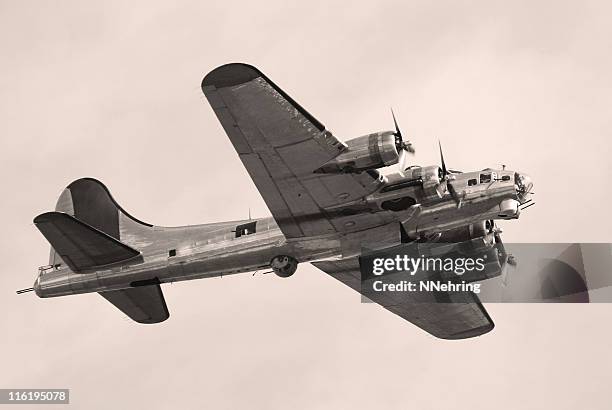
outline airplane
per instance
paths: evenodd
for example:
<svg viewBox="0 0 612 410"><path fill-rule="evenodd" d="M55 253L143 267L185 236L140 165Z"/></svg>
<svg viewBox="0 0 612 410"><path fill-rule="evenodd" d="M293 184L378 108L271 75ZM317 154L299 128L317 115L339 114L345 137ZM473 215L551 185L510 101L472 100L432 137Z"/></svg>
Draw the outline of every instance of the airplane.
<svg viewBox="0 0 612 410"><path fill-rule="evenodd" d="M343 142L259 70L249 64L231 63L215 68L203 78L202 90L273 216L178 227L161 227L144 222L132 216L117 203L105 185L93 178L81 178L69 184L61 194L53 211L36 216L33 222L51 245L50 262L40 268L33 287L18 292L34 291L41 298L96 292L138 323L159 323L170 317L160 284L265 270L284 278L292 276L300 263L308 262L353 289L360 291L359 258L366 247L389 247L404 243L434 243L446 240L487 243L499 250L498 275L507 261L495 221L518 219L522 207L529 206L533 183L528 175L504 168L465 172L447 169L440 145L441 166L405 166L407 155L415 153L412 143L404 138L393 113L395 130L372 133ZM389 305L382 300L379 304L436 337L444 339L463 339L481 335L493 329L493 321L475 295L450 295L451 303L407 299ZM383 175L379 169L398 165L399 171Z"/></svg>

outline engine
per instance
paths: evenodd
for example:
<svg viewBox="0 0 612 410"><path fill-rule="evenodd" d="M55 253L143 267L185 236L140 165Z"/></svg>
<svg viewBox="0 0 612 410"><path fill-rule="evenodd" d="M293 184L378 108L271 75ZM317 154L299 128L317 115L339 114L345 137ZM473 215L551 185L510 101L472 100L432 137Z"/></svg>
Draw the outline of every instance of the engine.
<svg viewBox="0 0 612 410"><path fill-rule="evenodd" d="M503 266L506 261L506 252L496 227L493 221L482 221L443 232L433 242L417 243L418 254L427 256L434 255L446 258L462 259L469 258L475 260L481 257L482 269L464 274L461 278L467 282L483 280L498 276L502 273Z"/></svg>
<svg viewBox="0 0 612 410"><path fill-rule="evenodd" d="M297 269L298 263L296 259L290 256L282 255L274 257L271 261L270 266L277 276L285 278L289 277L294 274Z"/></svg>
<svg viewBox="0 0 612 410"><path fill-rule="evenodd" d="M347 148L342 153L325 164L315 171L318 173L351 173L380 168L398 163L399 159L395 133L391 131L385 131L371 134L355 138L346 142Z"/></svg>
<svg viewBox="0 0 612 410"><path fill-rule="evenodd" d="M442 177L442 170L437 166L428 166L424 167L414 166L403 171L405 177L411 180L419 180L421 181L425 197L430 198L440 197L440 193L439 188Z"/></svg>

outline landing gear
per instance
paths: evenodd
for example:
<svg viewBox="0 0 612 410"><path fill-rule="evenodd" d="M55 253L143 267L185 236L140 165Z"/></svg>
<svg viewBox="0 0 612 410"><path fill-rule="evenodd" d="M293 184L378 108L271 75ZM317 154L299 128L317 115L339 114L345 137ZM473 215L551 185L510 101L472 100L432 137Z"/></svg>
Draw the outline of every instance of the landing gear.
<svg viewBox="0 0 612 410"><path fill-rule="evenodd" d="M296 259L290 256L280 255L273 258L270 263L270 266L277 276L285 278L289 277L294 274L297 269L298 263Z"/></svg>

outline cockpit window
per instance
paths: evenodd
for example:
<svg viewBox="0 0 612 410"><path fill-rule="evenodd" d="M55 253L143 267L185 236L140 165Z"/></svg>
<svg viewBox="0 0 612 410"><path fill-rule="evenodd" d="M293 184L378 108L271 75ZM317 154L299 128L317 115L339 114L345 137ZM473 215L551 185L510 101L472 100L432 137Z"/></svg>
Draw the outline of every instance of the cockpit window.
<svg viewBox="0 0 612 410"><path fill-rule="evenodd" d="M468 180L468 186L473 186L477 184L478 183L476 178L473 178Z"/></svg>
<svg viewBox="0 0 612 410"><path fill-rule="evenodd" d="M480 183L487 183L491 182L491 174L489 173L485 174L480 174Z"/></svg>

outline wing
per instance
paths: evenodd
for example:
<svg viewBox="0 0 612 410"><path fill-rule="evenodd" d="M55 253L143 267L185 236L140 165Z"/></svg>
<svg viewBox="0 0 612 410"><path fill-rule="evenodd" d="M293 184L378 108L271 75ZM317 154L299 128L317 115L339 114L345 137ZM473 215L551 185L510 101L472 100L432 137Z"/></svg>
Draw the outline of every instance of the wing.
<svg viewBox="0 0 612 410"><path fill-rule="evenodd" d="M159 284L143 286L123 290L102 292L99 294L136 322L147 324L158 323L168 319L169 313L161 288Z"/></svg>
<svg viewBox="0 0 612 410"><path fill-rule="evenodd" d="M78 273L99 267L124 262L140 256L140 252L97 229L67 214L60 212L48 212L35 217L34 222L37 227L71 270Z"/></svg>
<svg viewBox="0 0 612 410"><path fill-rule="evenodd" d="M390 213L367 213L338 209L343 204L360 199L376 190L382 182L376 172L366 172L359 174L315 174L314 171L346 149L346 145L335 138L324 126L256 68L245 64L229 64L217 68L208 74L202 82L202 89L242 161L283 233L289 238L319 235L340 232L358 231L380 225L393 219Z"/></svg>
<svg viewBox="0 0 612 410"><path fill-rule="evenodd" d="M445 302L438 302L440 294L400 292L392 297L386 292L374 293L366 296L393 313L407 320L427 332L439 338L446 339L462 339L479 336L492 330L495 325L476 295L471 292L445 292ZM361 276L358 257L337 261L312 262L313 265L355 290L361 292Z"/></svg>

